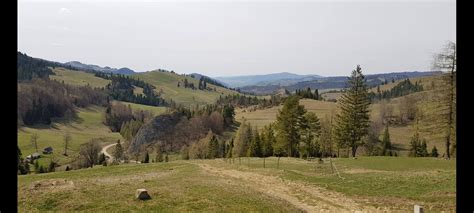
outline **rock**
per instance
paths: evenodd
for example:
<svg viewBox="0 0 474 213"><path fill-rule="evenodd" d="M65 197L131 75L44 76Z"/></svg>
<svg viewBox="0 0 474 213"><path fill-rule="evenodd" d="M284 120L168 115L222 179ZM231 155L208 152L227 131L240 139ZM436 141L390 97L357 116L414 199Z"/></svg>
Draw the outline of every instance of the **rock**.
<svg viewBox="0 0 474 213"><path fill-rule="evenodd" d="M137 188L136 193L135 195L136 199L142 200L146 200L151 199L151 198L146 189L138 189Z"/></svg>

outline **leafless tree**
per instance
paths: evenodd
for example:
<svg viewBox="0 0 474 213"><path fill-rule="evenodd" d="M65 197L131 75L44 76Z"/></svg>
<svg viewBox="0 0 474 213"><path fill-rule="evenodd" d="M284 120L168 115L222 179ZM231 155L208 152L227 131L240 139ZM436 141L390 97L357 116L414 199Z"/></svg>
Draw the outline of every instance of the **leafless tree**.
<svg viewBox="0 0 474 213"><path fill-rule="evenodd" d="M38 152L38 146L37 141L39 138L38 134L37 133L33 133L31 136L30 140L33 146L34 148L35 146L36 152Z"/></svg>
<svg viewBox="0 0 474 213"><path fill-rule="evenodd" d="M65 134L63 139L64 141L64 151L63 155L66 156L68 155L67 152L68 147L71 140L71 134L70 136L69 132L65 132L67 133Z"/></svg>
<svg viewBox="0 0 474 213"><path fill-rule="evenodd" d="M88 143L81 145L79 153L80 157L82 157L85 161L85 165L92 168L95 163L97 162L101 148L97 139L91 139Z"/></svg>
<svg viewBox="0 0 474 213"><path fill-rule="evenodd" d="M445 74L443 77L443 84L438 91L439 97L438 103L439 103L437 115L441 116L441 126L445 131L445 140L446 151L445 158L449 159L451 157L450 148L452 144L455 151L455 121L456 99L455 97L456 93L456 89L455 85L456 81L456 43L449 41L445 45L440 54L435 54L433 64L433 69L444 72Z"/></svg>

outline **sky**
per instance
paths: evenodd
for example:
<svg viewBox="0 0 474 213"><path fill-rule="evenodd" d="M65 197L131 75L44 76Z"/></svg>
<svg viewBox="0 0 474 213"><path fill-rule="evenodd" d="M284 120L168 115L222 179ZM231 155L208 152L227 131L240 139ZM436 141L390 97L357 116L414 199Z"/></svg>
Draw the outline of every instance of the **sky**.
<svg viewBox="0 0 474 213"><path fill-rule="evenodd" d="M178 73L201 73L212 77L221 76L251 75L284 72L330 76L348 75L359 63L364 74L410 71L430 71L433 54L440 51L446 41L456 41L456 0L420 1L392 0L370 1L348 0L325 1L321 0L291 1L255 1L233 0L209 1L189 0L185 1L123 0L65 0L61 1L29 0L18 0L18 50L31 56L59 62L78 61L84 63L118 68L127 67L139 72L160 69L173 70Z"/></svg>

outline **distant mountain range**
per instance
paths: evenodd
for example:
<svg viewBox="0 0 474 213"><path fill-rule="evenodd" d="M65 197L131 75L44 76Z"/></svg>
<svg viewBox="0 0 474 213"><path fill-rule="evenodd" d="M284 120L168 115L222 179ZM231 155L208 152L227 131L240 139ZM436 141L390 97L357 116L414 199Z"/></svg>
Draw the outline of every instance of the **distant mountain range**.
<svg viewBox="0 0 474 213"><path fill-rule="evenodd" d="M260 95L273 94L277 91L283 88L291 92L295 91L297 89L303 89L308 87L312 89L312 90L316 89L320 90L325 89L341 89L346 87L348 76L337 76L333 77L319 77L315 79L311 80L305 80L285 85L270 84L264 85L255 85L239 87L240 91ZM438 71L433 72L431 71L424 72L416 71L411 72L404 72L388 73L367 75L365 76L368 86L373 86L380 85L382 82L387 81L397 80L416 77L429 76L442 73Z"/></svg>
<svg viewBox="0 0 474 213"><path fill-rule="evenodd" d="M68 65L79 69L86 70L92 70L100 72L110 72L118 74L130 75L136 73L136 72L126 67L118 69L109 67L108 66L104 67L101 67L97 65L84 64L80 62L76 61L70 61L72 62L67 62L63 64Z"/></svg>
<svg viewBox="0 0 474 213"><path fill-rule="evenodd" d="M318 75L301 75L285 72L277 73L261 75L231 76L233 77L213 77L215 79L222 82L231 87L236 87L255 86L259 86L276 85L285 86L293 84L298 82L312 80L317 79L323 77Z"/></svg>

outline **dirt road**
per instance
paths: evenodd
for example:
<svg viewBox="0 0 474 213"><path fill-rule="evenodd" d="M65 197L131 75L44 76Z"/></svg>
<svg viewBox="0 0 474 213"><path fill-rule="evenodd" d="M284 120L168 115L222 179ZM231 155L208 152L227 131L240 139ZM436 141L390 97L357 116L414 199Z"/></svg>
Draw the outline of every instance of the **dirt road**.
<svg viewBox="0 0 474 213"><path fill-rule="evenodd" d="M209 174L227 178L231 177L241 181L242 184L253 189L274 197L287 201L298 208L306 212L377 212L378 210L372 207L363 206L357 203L353 200L339 193L313 186L291 181L283 180L279 177L259 174L252 172L241 171L232 169L227 169L215 167L205 163L196 163L202 169Z"/></svg>
<svg viewBox="0 0 474 213"><path fill-rule="evenodd" d="M106 146L104 146L100 152L100 153L104 153L109 159L108 160L109 162L113 162L114 158L113 157L110 153L107 152L107 148L108 149L111 147L116 145L116 143L111 143L113 144L110 144ZM129 160L129 162L134 163L141 163L141 162L133 160ZM120 161L123 162L123 161L124 160Z"/></svg>

